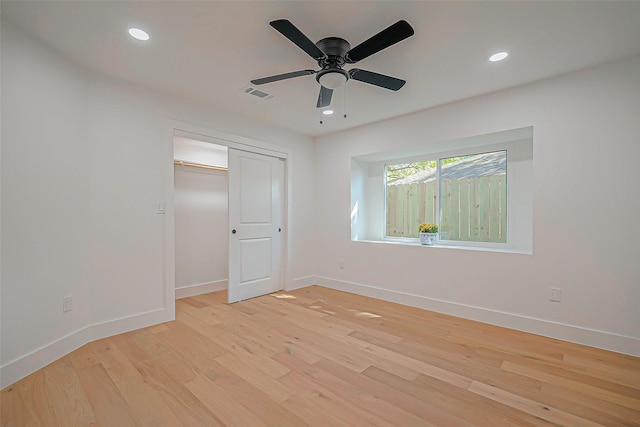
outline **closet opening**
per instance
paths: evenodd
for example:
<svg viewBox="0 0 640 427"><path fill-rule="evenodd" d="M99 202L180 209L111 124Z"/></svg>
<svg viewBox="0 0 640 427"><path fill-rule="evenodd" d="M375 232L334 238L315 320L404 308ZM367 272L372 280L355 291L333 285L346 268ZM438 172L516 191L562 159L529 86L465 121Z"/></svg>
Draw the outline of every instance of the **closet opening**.
<svg viewBox="0 0 640 427"><path fill-rule="evenodd" d="M174 136L173 144L174 162L175 251L175 299L228 289L229 246L227 234L228 224L228 147L198 140L178 136Z"/></svg>

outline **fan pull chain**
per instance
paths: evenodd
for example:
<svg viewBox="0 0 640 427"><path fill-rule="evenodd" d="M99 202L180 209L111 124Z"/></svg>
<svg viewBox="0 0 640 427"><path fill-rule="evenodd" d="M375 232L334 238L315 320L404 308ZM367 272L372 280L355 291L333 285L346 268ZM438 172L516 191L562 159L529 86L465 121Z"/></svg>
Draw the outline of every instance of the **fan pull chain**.
<svg viewBox="0 0 640 427"><path fill-rule="evenodd" d="M323 114L321 109L319 108L318 107L316 111L318 111L320 117L319 124L322 125L323 123L322 116ZM322 104L323 103L322 96L322 90L320 90L319 98L319 102Z"/></svg>
<svg viewBox="0 0 640 427"><path fill-rule="evenodd" d="M343 101L344 105L343 110L343 118L347 119L347 90L346 85L347 87L346 83L344 86Z"/></svg>

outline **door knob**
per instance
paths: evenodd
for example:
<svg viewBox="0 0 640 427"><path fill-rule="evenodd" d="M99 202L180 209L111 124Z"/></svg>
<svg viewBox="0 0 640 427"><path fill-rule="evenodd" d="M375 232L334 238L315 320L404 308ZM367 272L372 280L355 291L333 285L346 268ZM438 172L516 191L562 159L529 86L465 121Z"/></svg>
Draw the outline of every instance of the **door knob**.
<svg viewBox="0 0 640 427"><path fill-rule="evenodd" d="M236 229L232 229L232 234L236 234L237 230L236 232Z"/></svg>

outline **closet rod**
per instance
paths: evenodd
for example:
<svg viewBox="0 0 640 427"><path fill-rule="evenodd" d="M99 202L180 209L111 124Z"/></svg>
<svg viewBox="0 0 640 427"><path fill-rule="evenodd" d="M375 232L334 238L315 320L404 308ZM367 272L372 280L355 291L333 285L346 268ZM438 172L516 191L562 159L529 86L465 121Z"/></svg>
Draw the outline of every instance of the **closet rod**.
<svg viewBox="0 0 640 427"><path fill-rule="evenodd" d="M219 171L227 171L228 169L224 167L206 165L195 163L182 161L178 160L174 160L174 165L191 167L200 168Z"/></svg>

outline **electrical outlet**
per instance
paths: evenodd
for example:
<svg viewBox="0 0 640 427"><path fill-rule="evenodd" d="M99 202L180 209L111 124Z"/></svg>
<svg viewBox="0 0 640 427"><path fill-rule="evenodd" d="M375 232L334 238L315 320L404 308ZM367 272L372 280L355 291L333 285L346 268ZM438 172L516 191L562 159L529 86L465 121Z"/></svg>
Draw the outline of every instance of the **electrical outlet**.
<svg viewBox="0 0 640 427"><path fill-rule="evenodd" d="M63 313L67 312L72 310L72 302L73 304L72 296L67 296L63 298Z"/></svg>
<svg viewBox="0 0 640 427"><path fill-rule="evenodd" d="M561 300L562 292L561 288L557 288L551 287L550 289L551 293L550 297L550 301L556 302L560 302Z"/></svg>

